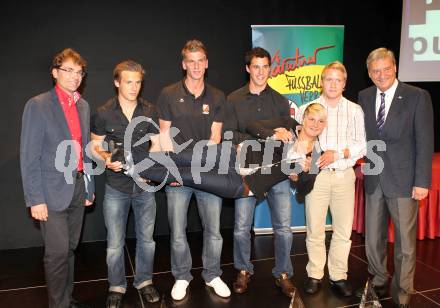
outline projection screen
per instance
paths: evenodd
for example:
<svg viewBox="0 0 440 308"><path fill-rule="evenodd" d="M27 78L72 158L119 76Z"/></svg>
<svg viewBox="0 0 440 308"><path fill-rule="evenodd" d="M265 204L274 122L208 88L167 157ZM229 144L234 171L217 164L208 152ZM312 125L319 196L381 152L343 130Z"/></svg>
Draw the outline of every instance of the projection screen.
<svg viewBox="0 0 440 308"><path fill-rule="evenodd" d="M403 7L399 69L399 79L403 81L440 81L440 0L403 0Z"/></svg>

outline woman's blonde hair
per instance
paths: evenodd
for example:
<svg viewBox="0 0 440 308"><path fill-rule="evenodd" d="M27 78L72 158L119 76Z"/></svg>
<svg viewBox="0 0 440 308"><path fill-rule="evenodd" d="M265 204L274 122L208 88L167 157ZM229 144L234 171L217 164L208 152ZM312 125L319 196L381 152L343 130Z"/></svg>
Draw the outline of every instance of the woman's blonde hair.
<svg viewBox="0 0 440 308"><path fill-rule="evenodd" d="M324 106L319 103L310 103L306 108L303 115L303 119L301 120L305 121L304 120L308 114L316 114L322 118L323 119L327 119L327 112Z"/></svg>

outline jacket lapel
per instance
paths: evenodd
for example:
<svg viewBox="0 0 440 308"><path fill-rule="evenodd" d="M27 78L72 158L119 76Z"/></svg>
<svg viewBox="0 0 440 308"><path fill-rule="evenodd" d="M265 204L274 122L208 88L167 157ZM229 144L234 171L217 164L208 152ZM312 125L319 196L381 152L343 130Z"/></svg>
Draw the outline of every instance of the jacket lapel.
<svg viewBox="0 0 440 308"><path fill-rule="evenodd" d="M366 107L364 111L365 123L365 125L370 126L369 131L373 133L374 138L372 139L376 139L379 135L376 123L376 87L372 87L370 92L367 96L367 100Z"/></svg>
<svg viewBox="0 0 440 308"><path fill-rule="evenodd" d="M87 124L88 119L87 114L87 110L85 107L83 99L80 99L77 103L77 108L80 124L81 128L82 140L82 145L86 145L88 141L88 135L87 137L88 132L87 128L88 122Z"/></svg>
<svg viewBox="0 0 440 308"><path fill-rule="evenodd" d="M55 117L54 117L58 127L60 128L63 133L64 137L65 135L65 140L70 139L71 139L71 135L69 130L65 116L58 98L56 93L54 89L52 89L51 92L51 96L53 108L52 109L54 113Z"/></svg>
<svg viewBox="0 0 440 308"><path fill-rule="evenodd" d="M404 87L403 87L401 82L399 82L397 87L386 118L383 129L382 134L386 134L387 130L395 123L395 119L399 118L402 111L401 105L403 101L404 95Z"/></svg>

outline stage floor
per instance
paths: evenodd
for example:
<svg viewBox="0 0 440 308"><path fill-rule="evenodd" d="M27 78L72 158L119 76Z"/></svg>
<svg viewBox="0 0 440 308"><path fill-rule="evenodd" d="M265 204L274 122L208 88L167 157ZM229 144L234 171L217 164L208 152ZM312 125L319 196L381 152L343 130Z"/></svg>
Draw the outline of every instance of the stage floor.
<svg viewBox="0 0 440 308"><path fill-rule="evenodd" d="M163 296L162 301L156 304L143 303L136 289L132 287L135 250L135 240L129 239L126 246L126 269L129 286L124 301L124 307L186 307L196 308L235 307L270 308L289 307L290 300L281 293L275 285L271 273L274 261L273 246L273 235L255 236L252 257L255 268L255 274L250 282L248 292L240 295L234 294L228 299L221 299L205 286L201 277L201 260L202 238L201 233L190 233L188 237L193 258L193 280L190 284L188 296L182 302L174 302L169 295L174 281L170 269L169 236L156 237L156 257L154 267L154 282ZM31 308L47 307L47 302L42 259L43 248L27 248L29 249L6 250L0 251L0 307L14 308L33 307ZM106 250L106 242L81 243L78 250L76 265L74 297L94 307L104 307L107 289ZM411 300L412 307L440 307L440 239L417 241L417 258L415 284L416 293ZM323 307L357 307L360 301L356 297L342 298L333 294L329 287L328 278L324 279L322 291L314 295L308 295L303 292L302 285L306 275L305 267L307 259L304 233L295 233L291 256L295 272L293 280L300 292L306 307L316 308ZM349 260L349 279L355 290L366 282L367 275L367 266L363 237L353 232L352 239L352 247ZM236 275L233 265L232 238L232 230L223 230L224 241L222 259L223 280L231 287ZM381 299L382 307L393 307L392 300L388 297ZM392 257L389 264L392 269ZM393 251L390 247L390 258ZM328 232L327 239L332 235Z"/></svg>

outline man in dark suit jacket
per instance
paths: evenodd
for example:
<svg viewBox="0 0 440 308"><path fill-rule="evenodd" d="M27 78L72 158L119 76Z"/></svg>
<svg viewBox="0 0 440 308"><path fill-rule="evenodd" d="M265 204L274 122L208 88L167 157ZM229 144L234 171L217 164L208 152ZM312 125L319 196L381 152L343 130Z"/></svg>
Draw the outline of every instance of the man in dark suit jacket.
<svg viewBox="0 0 440 308"><path fill-rule="evenodd" d="M88 103L82 99L77 91L85 74L86 61L73 49L65 49L56 55L53 60L51 72L56 84L53 89L30 99L27 103L23 112L20 151L21 170L26 206L30 208L31 216L39 221L45 248L44 261L46 281L50 307L62 308L73 307L85 307L72 300L74 264L74 252L79 240L83 220L84 206L92 205L94 197L94 185L92 177L85 171L91 171L91 163L84 151L90 138L90 113Z"/></svg>
<svg viewBox="0 0 440 308"><path fill-rule="evenodd" d="M433 113L431 99L429 93L422 89L402 83L396 79L396 64L393 52L384 48L378 48L370 53L367 59L368 74L375 85L360 92L358 101L364 110L368 150L366 162L371 163L379 170L383 161L383 170L379 172L369 172L365 169L366 217L366 252L369 263L368 270L373 277L372 282L378 295L386 295L389 275L387 271L387 244L388 220L390 216L395 228L394 261L394 274L391 284L392 300L401 307L408 307L413 288L416 256L416 227L418 208L418 201L426 197L430 186L433 148ZM383 142L387 149L373 150L372 142Z"/></svg>

